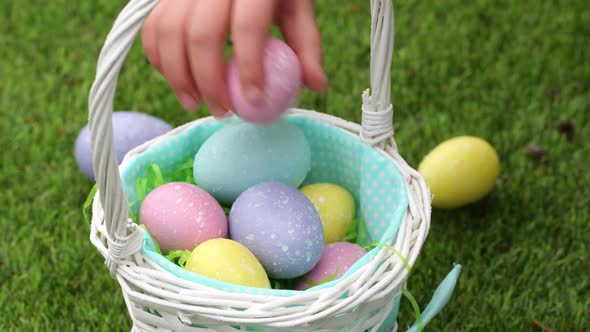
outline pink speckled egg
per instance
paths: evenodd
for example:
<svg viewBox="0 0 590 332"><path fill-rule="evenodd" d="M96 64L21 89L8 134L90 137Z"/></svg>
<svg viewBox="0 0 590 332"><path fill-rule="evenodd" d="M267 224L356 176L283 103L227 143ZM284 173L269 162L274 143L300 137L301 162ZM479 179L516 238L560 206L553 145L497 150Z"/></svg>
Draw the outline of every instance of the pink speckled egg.
<svg viewBox="0 0 590 332"><path fill-rule="evenodd" d="M367 253L365 249L356 244L347 242L335 242L326 245L318 262L313 269L304 275L295 283L295 290L304 290L316 285L338 279L344 275L353 264Z"/></svg>
<svg viewBox="0 0 590 332"><path fill-rule="evenodd" d="M227 218L222 207L210 194L195 185L182 182L173 182L159 186L148 194L141 205L139 221L144 224L164 253L171 250L192 250L201 243L209 239L226 237L228 230Z"/></svg>
<svg viewBox="0 0 590 332"><path fill-rule="evenodd" d="M269 37L267 40L264 53L263 65L265 77L265 86L263 90L263 97L259 102L252 104L247 100L243 94L235 58L231 59L228 65L227 76L228 91L232 104L234 113L243 120L252 123L263 124L275 121L294 103L302 85L302 72L300 63L298 57L288 45L279 39Z"/></svg>

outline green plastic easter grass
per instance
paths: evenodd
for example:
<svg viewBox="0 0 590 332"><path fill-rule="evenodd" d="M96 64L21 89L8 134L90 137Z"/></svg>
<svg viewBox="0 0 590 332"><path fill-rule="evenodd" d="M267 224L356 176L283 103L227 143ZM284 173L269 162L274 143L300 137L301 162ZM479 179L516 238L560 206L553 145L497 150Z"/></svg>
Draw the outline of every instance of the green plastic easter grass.
<svg viewBox="0 0 590 332"><path fill-rule="evenodd" d="M135 204L143 200L147 195L150 191L159 186L165 184L162 173L158 165L154 163L155 164L151 164L147 171L147 176L142 178L137 178L135 181L137 197L139 198L132 204Z"/></svg>
<svg viewBox="0 0 590 332"><path fill-rule="evenodd" d="M173 251L169 251L167 255L164 255L167 259L183 268L186 266L186 263L191 253L191 251L187 250L171 250Z"/></svg>
<svg viewBox="0 0 590 332"><path fill-rule="evenodd" d="M411 273L412 268L408 262L399 251L392 246L386 243L378 242L373 242L364 247L368 251L378 246L382 246L387 248L393 252L402 262L409 273ZM410 292L406 287L402 287L402 293L408 300L411 304L414 309L416 316L416 320L418 323L418 331L421 332L423 328L422 318L418 303Z"/></svg>
<svg viewBox="0 0 590 332"><path fill-rule="evenodd" d="M98 190L98 186L96 183L92 188L85 201L83 205L83 215L85 219L85 220L89 225L91 224L91 220L88 212L92 204L95 195Z"/></svg>
<svg viewBox="0 0 590 332"><path fill-rule="evenodd" d="M423 329L423 325L422 318L419 306L413 295L409 292L405 286L403 289L402 287L402 294L408 299L412 306L415 312L417 323L418 321L418 331L421 332Z"/></svg>
<svg viewBox="0 0 590 332"><path fill-rule="evenodd" d="M379 246L383 246L387 248L393 252L396 256L398 256L408 271L409 272L411 272L411 267L407 261L399 251L398 251L392 246L386 243L378 242L373 242L364 247L367 251L369 251L373 248Z"/></svg>
<svg viewBox="0 0 590 332"><path fill-rule="evenodd" d="M338 275L340 268L340 266L338 266L336 270L331 274L326 277L325 278L315 282L307 278L304 278L304 282L311 287L317 286L331 281L335 280Z"/></svg>
<svg viewBox="0 0 590 332"><path fill-rule="evenodd" d="M281 289L285 289L289 290L293 289L295 281L295 279L280 279L282 280L276 279L271 279L272 288L280 290Z"/></svg>
<svg viewBox="0 0 590 332"><path fill-rule="evenodd" d="M137 199L130 204L130 207L140 204L151 191L161 185L172 182L182 182L196 184L193 177L193 159L189 158L184 162L173 172L167 176L163 173L158 164L153 163L148 167L146 176L137 178L135 182L136 195ZM138 223L138 216L132 211L135 209L130 209L130 218Z"/></svg>
<svg viewBox="0 0 590 332"><path fill-rule="evenodd" d="M273 290L274 289L281 289L282 285L281 281L279 280L271 280Z"/></svg>
<svg viewBox="0 0 590 332"><path fill-rule="evenodd" d="M193 158L188 158L172 175L172 181L180 181L189 183L196 184L195 179L194 181L193 165L194 161Z"/></svg>
<svg viewBox="0 0 590 332"><path fill-rule="evenodd" d="M366 226L364 220L360 219L353 219L347 233L343 239L343 241L357 244L362 246L365 240L366 232Z"/></svg>
<svg viewBox="0 0 590 332"><path fill-rule="evenodd" d="M359 219L353 219L347 231L347 233L343 239L343 241L350 242L356 242L358 235L357 225L359 221L357 220Z"/></svg>
<svg viewBox="0 0 590 332"><path fill-rule="evenodd" d="M145 225L140 225L144 230L150 237L151 238L153 243L155 247L157 252L161 255L163 255L163 254L159 245L157 242L150 233Z"/></svg>
<svg viewBox="0 0 590 332"><path fill-rule="evenodd" d="M365 220L360 219L358 222L358 236L356 240L356 243L360 245L361 245L364 243L366 234L366 225L364 221Z"/></svg>

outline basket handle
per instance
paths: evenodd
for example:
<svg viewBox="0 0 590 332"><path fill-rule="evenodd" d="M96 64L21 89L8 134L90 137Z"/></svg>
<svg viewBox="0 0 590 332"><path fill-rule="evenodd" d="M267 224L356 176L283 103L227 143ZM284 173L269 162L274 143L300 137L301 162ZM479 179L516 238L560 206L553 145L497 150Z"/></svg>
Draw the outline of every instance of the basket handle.
<svg viewBox="0 0 590 332"><path fill-rule="evenodd" d="M116 271L117 264L141 248L142 238L136 226L128 221L128 202L121 182L118 163L115 152L112 123L113 101L119 73L124 61L146 18L153 8L158 4L159 0L131 0L120 13L106 39L98 59L96 75L89 96L89 126L91 134L91 143L93 154L93 166L98 187L100 203L103 209L108 248L107 263L112 274ZM371 0L371 13L372 17L370 73L371 77L371 96L367 90L363 94L362 138L369 143L384 146L388 140L393 143L392 108L390 102L390 73L393 44L393 12L391 0Z"/></svg>
<svg viewBox="0 0 590 332"><path fill-rule="evenodd" d="M392 0L371 0L371 28L370 71L371 89L363 92L362 99L362 115L360 136L368 144L382 148L389 144L397 151L394 139L393 118L393 107L390 100L391 88L391 68L394 43L394 13Z"/></svg>
<svg viewBox="0 0 590 332"><path fill-rule="evenodd" d="M159 0L131 0L120 13L106 39L98 59L96 76L90 91L89 100L89 127L91 135L91 144L93 156L93 167L98 188L99 199L104 212L104 222L107 233L107 252L106 263L111 275L115 276L118 264L131 255L139 251L143 240L141 233L136 225L128 221L128 215L129 205L121 181L118 162L115 152L112 121L113 101L119 72L130 49L146 18L153 8L158 4Z"/></svg>

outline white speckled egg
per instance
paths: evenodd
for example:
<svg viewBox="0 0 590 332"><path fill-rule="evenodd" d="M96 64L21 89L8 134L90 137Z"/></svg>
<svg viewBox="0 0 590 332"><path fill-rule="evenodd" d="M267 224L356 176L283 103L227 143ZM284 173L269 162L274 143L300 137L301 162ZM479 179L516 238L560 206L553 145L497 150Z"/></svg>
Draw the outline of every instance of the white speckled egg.
<svg viewBox="0 0 590 332"><path fill-rule="evenodd" d="M298 190L282 183L269 182L259 184L250 188L241 195L232 206L229 217L229 232L232 239L239 242L248 248L258 259L264 267L270 277L280 279L286 279L298 277L311 270L320 258L324 245L324 235L321 220L312 203Z"/></svg>
<svg viewBox="0 0 590 332"><path fill-rule="evenodd" d="M239 121L227 124L216 132L203 144L195 155L194 164L194 178L197 184L216 198L222 204L231 205L240 194L250 187L263 182L281 182L296 188L303 182L311 167L311 157L310 146L301 130L283 118L276 122L266 125L257 125Z"/></svg>
<svg viewBox="0 0 590 332"><path fill-rule="evenodd" d="M228 229L227 218L223 209L212 196L200 188L192 184L181 182L173 182L159 186L149 193L141 204L139 222L145 226L164 253L171 250L192 250L201 243L209 239L226 237Z"/></svg>

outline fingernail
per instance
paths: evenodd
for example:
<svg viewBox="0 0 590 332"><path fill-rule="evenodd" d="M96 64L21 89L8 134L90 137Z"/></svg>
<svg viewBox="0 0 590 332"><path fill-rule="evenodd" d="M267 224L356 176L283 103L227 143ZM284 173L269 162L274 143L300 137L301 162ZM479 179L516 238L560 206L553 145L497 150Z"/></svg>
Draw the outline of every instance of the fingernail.
<svg viewBox="0 0 590 332"><path fill-rule="evenodd" d="M234 115L233 112L229 111L228 111L222 115L217 117L217 119L222 120L228 119L229 118L233 116Z"/></svg>
<svg viewBox="0 0 590 332"><path fill-rule="evenodd" d="M263 96L263 90L258 87L252 84L250 84L245 86L244 91L244 95L249 102L254 103L255 103L261 100Z"/></svg>
<svg viewBox="0 0 590 332"><path fill-rule="evenodd" d="M197 100L189 94L187 93L181 92L178 97L179 101L185 109L190 110L188 111L193 111L197 108L198 108L199 104L198 100Z"/></svg>
<svg viewBox="0 0 590 332"><path fill-rule="evenodd" d="M221 118L226 114L227 110L221 106L217 105L210 105L209 108L210 114L219 119L220 118Z"/></svg>

